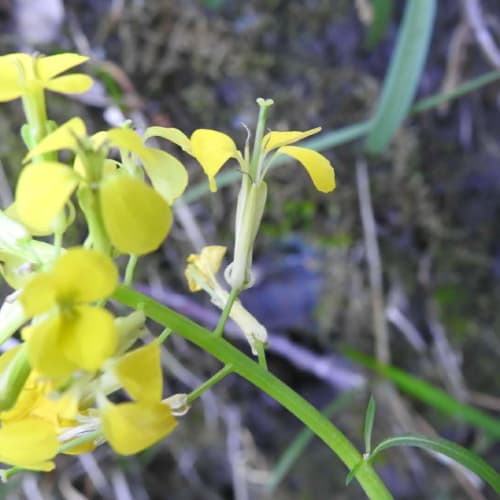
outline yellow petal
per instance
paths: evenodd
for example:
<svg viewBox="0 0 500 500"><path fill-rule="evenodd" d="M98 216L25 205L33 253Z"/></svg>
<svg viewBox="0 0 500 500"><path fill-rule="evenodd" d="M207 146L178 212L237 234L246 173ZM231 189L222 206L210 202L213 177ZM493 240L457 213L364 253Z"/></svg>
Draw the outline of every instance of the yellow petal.
<svg viewBox="0 0 500 500"><path fill-rule="evenodd" d="M264 147L264 150L266 153L279 147L287 145L292 144L310 136L316 134L321 131L321 127L317 127L306 131L273 131L267 134L263 138L262 143Z"/></svg>
<svg viewBox="0 0 500 500"><path fill-rule="evenodd" d="M225 246L211 245L213 246L207 246L203 248L199 256L199 259L196 260L196 265L207 274L214 276L217 274L222 264L223 259L227 249Z"/></svg>
<svg viewBox="0 0 500 500"><path fill-rule="evenodd" d="M188 175L186 170L182 163L173 156L165 152L158 149L149 148L141 155L141 160L154 188L165 200L170 205L183 194L188 184Z"/></svg>
<svg viewBox="0 0 500 500"><path fill-rule="evenodd" d="M0 430L0 461L21 467L37 470L37 465L49 461L57 454L59 445L55 429L48 422L33 418L28 418L17 422L13 422L3 426ZM45 465L42 470L47 470Z"/></svg>
<svg viewBox="0 0 500 500"><path fill-rule="evenodd" d="M334 190L336 185L335 180L335 175L333 167L327 158L315 151L309 149L293 146L286 146L279 149L278 153L283 153L296 159L304 166L312 180L314 185L318 191L326 193Z"/></svg>
<svg viewBox="0 0 500 500"><path fill-rule="evenodd" d="M68 303L75 302L91 302L106 298L111 295L118 284L118 271L112 259L98 251L75 246L59 257L53 272L57 296L58 300Z"/></svg>
<svg viewBox="0 0 500 500"><path fill-rule="evenodd" d="M124 403L116 405L110 403L103 409L102 418L102 426L105 437L116 452L123 455L133 454L145 449L163 438L173 431L177 423L168 406L160 403L141 402L139 403Z"/></svg>
<svg viewBox="0 0 500 500"><path fill-rule="evenodd" d="M77 94L87 92L93 84L92 78L84 74L77 73L56 78L45 83L44 87L49 90L66 94Z"/></svg>
<svg viewBox="0 0 500 500"><path fill-rule="evenodd" d="M36 230L37 233L46 235L54 232L54 221L64 207L78 183L79 177L70 167L56 162L43 162L25 166L21 173L16 190L16 210L18 216L24 224Z"/></svg>
<svg viewBox="0 0 500 500"><path fill-rule="evenodd" d="M66 149L76 151L78 138L82 138L86 136L86 128L82 119L78 117L74 117L66 122L46 137L33 149L27 154L24 160L26 161L45 153Z"/></svg>
<svg viewBox="0 0 500 500"><path fill-rule="evenodd" d="M20 297L20 301L27 316L30 317L46 312L56 306L56 284L52 273L39 273L30 280L22 291Z"/></svg>
<svg viewBox="0 0 500 500"><path fill-rule="evenodd" d="M209 179L211 191L216 191L216 186L214 178L217 173L228 160L236 155L237 149L233 140L227 135L217 131L208 129L198 129L191 135L191 142L192 154L199 162Z"/></svg>
<svg viewBox="0 0 500 500"><path fill-rule="evenodd" d="M32 368L42 375L63 380L80 368L75 363L67 359L63 352L62 343L63 338L66 333L62 331L62 317L58 314L34 326L28 327L23 329L22 334L26 340L28 348L28 357Z"/></svg>
<svg viewBox="0 0 500 500"><path fill-rule="evenodd" d="M143 143L142 138L135 131L131 129L118 128L116 129L112 129L107 132L107 136L112 146L132 152L140 156L142 154L145 152L146 148Z"/></svg>
<svg viewBox="0 0 500 500"><path fill-rule="evenodd" d="M127 175L117 175L108 176L101 184L100 195L101 209L106 230L112 243L119 252L140 255L156 250L167 236L172 223L171 209L161 196L144 183Z"/></svg>
<svg viewBox="0 0 500 500"><path fill-rule="evenodd" d="M157 342L151 342L151 343L129 352L120 359L114 367L115 374L122 385L132 398L138 401L148 401L157 402L161 401L163 384L160 360L160 349Z"/></svg>
<svg viewBox="0 0 500 500"><path fill-rule="evenodd" d="M221 267L224 256L226 252L226 247L213 245L204 247L199 254L191 254L187 259L188 264L185 270L185 275L188 282L189 290L195 292L205 288L213 289L218 286L216 282L215 276Z"/></svg>
<svg viewBox="0 0 500 500"><path fill-rule="evenodd" d="M63 53L50 56L36 58L36 67L39 78L46 81L66 71L87 61L89 57L74 53Z"/></svg>
<svg viewBox="0 0 500 500"><path fill-rule="evenodd" d="M0 57L0 102L6 102L17 98L21 96L23 92L23 87L21 84L21 63L16 64L15 60L11 54L6 56Z"/></svg>
<svg viewBox="0 0 500 500"><path fill-rule="evenodd" d="M111 313L105 309L89 306L72 307L70 312L64 316L61 326L63 333L60 339L60 346L66 358L84 370L94 372L101 368L104 362L115 353L117 342L117 333Z"/></svg>
<svg viewBox="0 0 500 500"><path fill-rule="evenodd" d="M145 142L148 138L155 137L160 137L174 143L180 147L186 152L191 153L191 143L188 137L180 130L176 128L169 128L157 126L153 126L148 128L147 129L144 138Z"/></svg>

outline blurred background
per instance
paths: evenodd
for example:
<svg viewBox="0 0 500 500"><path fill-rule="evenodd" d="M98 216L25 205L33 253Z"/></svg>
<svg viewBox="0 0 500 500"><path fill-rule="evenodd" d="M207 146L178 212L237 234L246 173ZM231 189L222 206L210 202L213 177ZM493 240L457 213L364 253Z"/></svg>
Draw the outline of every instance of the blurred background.
<svg viewBox="0 0 500 500"><path fill-rule="evenodd" d="M334 422L362 449L362 426L369 393L378 400L373 441L408 431L443 436L477 452L498 471L500 467L500 316L497 311L500 295L500 112L500 83L494 83L407 119L382 154L366 157L362 139L325 150L337 170L337 190L328 196L316 192L302 168L290 163L275 169L269 177L269 200L255 254L256 285L241 300L270 329L269 369L320 409L336 400ZM89 94L74 99L52 94L47 98L51 117L60 124L75 115L83 116L92 132L132 119L138 129L151 125L175 126L190 134L195 128L214 128L230 134L242 148L249 128L256 126L256 97L274 98L267 126L280 130L304 130L321 125L326 132L366 121L373 113L389 65L406 2L299 0L0 0L0 53L77 51L92 57L85 70L97 80ZM56 472L43 475L23 474L0 486L0 499L251 500L361 499L364 495L355 482L345 488L346 471L337 458L317 439L294 441L303 428L291 415L247 383L232 375L198 401L169 438L136 457L117 457L104 445L92 455L60 458ZM141 261L136 278L138 288L206 326L214 327L219 314L203 295L189 295L183 273L186 257L207 244L232 245L237 184L231 182L210 196L200 167L184 156L193 188L176 207L176 226L160 251ZM454 90L461 84L500 67L500 21L498 0L439 0L428 57L417 87L417 99ZM447 461L411 448L387 451L375 465L396 499L496 499L476 477ZM218 369L217 362L174 335L163 348L166 393L189 392ZM19 101L0 106L0 200L3 208L9 204L24 150L18 131L23 122ZM381 379L345 354L347 347L391 363L412 378L397 384ZM481 418L459 418L465 408L479 410ZM76 225L70 238L81 241L83 227ZM375 11L382 3L389 6L381 22ZM237 333L232 340L244 350L248 349ZM417 378L427 383L418 393Z"/></svg>

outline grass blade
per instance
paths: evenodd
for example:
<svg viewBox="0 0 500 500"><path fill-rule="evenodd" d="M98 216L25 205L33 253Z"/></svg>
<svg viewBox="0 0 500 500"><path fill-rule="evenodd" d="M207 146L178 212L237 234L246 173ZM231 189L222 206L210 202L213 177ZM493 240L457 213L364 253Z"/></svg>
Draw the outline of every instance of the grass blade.
<svg viewBox="0 0 500 500"><path fill-rule="evenodd" d="M371 50L380 42L386 32L392 17L393 7L393 0L372 0L374 18L367 32L365 43L367 49Z"/></svg>
<svg viewBox="0 0 500 500"><path fill-rule="evenodd" d="M369 455L371 452L372 432L373 428L376 406L375 399L371 396L368 404L365 417L364 432L365 452Z"/></svg>
<svg viewBox="0 0 500 500"><path fill-rule="evenodd" d="M489 465L482 459L467 449L452 442L441 438L431 438L424 436L413 434L407 434L405 435L392 437L387 439L382 442L374 449L369 461L370 462L381 452L389 448L397 446L406 446L417 447L429 450L445 455L459 463L478 475L494 489L498 493L500 493L500 475Z"/></svg>
<svg viewBox="0 0 500 500"><path fill-rule="evenodd" d="M466 82L449 93L439 94L433 95L427 98L422 99L415 104L411 109L411 113L414 114L426 111L434 108L444 103L461 97L482 87L500 79L500 70L495 70L482 75Z"/></svg>
<svg viewBox="0 0 500 500"><path fill-rule="evenodd" d="M382 93L374 117L373 123L365 143L365 150L371 154L379 154L383 152L399 126L407 115L415 95L426 58L432 33L436 9L436 0L407 0L407 3L396 46L383 86Z"/></svg>
<svg viewBox="0 0 500 500"><path fill-rule="evenodd" d="M459 419L483 430L492 438L500 439L500 421L477 409L455 399L442 390L401 370L389 365L380 364L373 358L349 349L346 353L351 359L368 368L376 371L386 378L392 381L404 392L429 405L451 417Z"/></svg>

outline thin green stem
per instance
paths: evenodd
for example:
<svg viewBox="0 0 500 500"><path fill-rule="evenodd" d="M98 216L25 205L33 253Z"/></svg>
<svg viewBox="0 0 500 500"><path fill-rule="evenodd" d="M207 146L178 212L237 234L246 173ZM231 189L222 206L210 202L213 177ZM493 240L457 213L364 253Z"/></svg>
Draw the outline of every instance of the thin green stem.
<svg viewBox="0 0 500 500"><path fill-rule="evenodd" d="M252 179L257 179L258 175L258 168L260 161L262 150L262 140L264 133L268 110L273 103L272 99L266 99L258 98L257 103L259 106L259 111L256 132L249 171L249 173Z"/></svg>
<svg viewBox="0 0 500 500"><path fill-rule="evenodd" d="M222 338L211 335L209 331L180 314L158 303L154 300L134 290L120 286L112 297L124 305L135 308L142 304L142 309L148 317L161 324L169 327L184 338L202 349L223 363L232 365L233 371L260 389L287 409L308 427L334 451L350 471L362 458L360 453L339 429L335 426L315 408L298 394L280 380ZM391 500L392 496L373 469L369 464L364 463L357 474L356 478L366 493L368 497L374 500Z"/></svg>
<svg viewBox="0 0 500 500"><path fill-rule="evenodd" d="M190 405L207 390L219 382L228 375L233 372L232 365L226 365L210 378L207 380L197 388L192 391L187 397L187 403Z"/></svg>
<svg viewBox="0 0 500 500"><path fill-rule="evenodd" d="M266 370L268 370L265 348L265 347L263 343L259 341L255 341L255 347L257 351L258 361L260 366Z"/></svg>
<svg viewBox="0 0 500 500"><path fill-rule="evenodd" d="M240 288L233 288L231 291L226 303L213 334L216 337L222 337L225 325L230 314L232 307L240 292Z"/></svg>
<svg viewBox="0 0 500 500"><path fill-rule="evenodd" d="M99 430L86 434L78 438L68 441L61 445L59 449L59 453L62 453L82 444L87 443L90 441L93 441L102 436L102 432Z"/></svg>
<svg viewBox="0 0 500 500"><path fill-rule="evenodd" d="M136 255L130 254L129 258L125 272L124 281L124 285L129 286L132 284L135 270L138 260L138 256Z"/></svg>
<svg viewBox="0 0 500 500"><path fill-rule="evenodd" d="M156 339L156 342L161 345L162 344L166 341L169 336L173 333L173 330L167 327L166 327Z"/></svg>
<svg viewBox="0 0 500 500"><path fill-rule="evenodd" d="M54 234L54 259L56 259L60 256L63 245L63 231L58 229Z"/></svg>

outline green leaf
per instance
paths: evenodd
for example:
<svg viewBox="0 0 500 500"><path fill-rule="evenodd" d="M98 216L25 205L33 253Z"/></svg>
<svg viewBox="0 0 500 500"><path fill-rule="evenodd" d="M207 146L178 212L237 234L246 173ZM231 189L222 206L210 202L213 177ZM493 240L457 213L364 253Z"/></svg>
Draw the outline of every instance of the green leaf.
<svg viewBox="0 0 500 500"><path fill-rule="evenodd" d="M375 111L373 123L365 143L365 150L371 154L379 154L384 151L398 128L407 115L415 95L426 58L432 33L436 9L436 0L407 0L407 3L396 46L383 86L378 105Z"/></svg>
<svg viewBox="0 0 500 500"><path fill-rule="evenodd" d="M151 298L127 287L119 286L112 298L124 305L137 309L141 309L148 317L162 325L170 328L187 340L196 345L223 363L232 365L233 371L270 396L288 410L306 425L333 450L350 470L362 459L360 454L346 437L326 418L316 409L288 386L249 357L222 338L214 336L211 332L178 313L160 304ZM357 473L357 479L369 498L379 500L393 499L391 495L371 466L367 464Z"/></svg>
<svg viewBox="0 0 500 500"><path fill-rule="evenodd" d="M375 399L371 396L368 404L365 417L364 432L365 451L368 456L371 452L372 432L373 428L376 406Z"/></svg>
<svg viewBox="0 0 500 500"><path fill-rule="evenodd" d="M351 468L351 470L347 476L345 481L345 485L348 486L356 476L358 472L363 465L366 461L364 457L363 459L358 462L352 470Z"/></svg>
<svg viewBox="0 0 500 500"><path fill-rule="evenodd" d="M484 86L500 79L500 70L495 70L482 75L466 82L450 92L442 94L436 94L418 101L411 109L411 113L414 114L429 110L449 101L459 98Z"/></svg>
<svg viewBox="0 0 500 500"><path fill-rule="evenodd" d="M406 446L417 447L433 451L449 457L467 468L479 476L493 488L495 492L500 493L500 475L482 459L467 449L452 442L441 438L434 438L413 434L408 434L389 438L380 443L373 451L368 461L372 462L379 453L389 448L397 446Z"/></svg>
<svg viewBox="0 0 500 500"><path fill-rule="evenodd" d="M350 350L346 350L346 354L352 359L366 367L376 371L396 384L402 391L431 406L449 416L461 420L484 430L493 438L500 439L500 421L477 409L455 399L442 390L399 369L392 366L379 363L374 359L361 353Z"/></svg>
<svg viewBox="0 0 500 500"><path fill-rule="evenodd" d="M270 493L274 492L279 485L292 468L314 437L314 434L307 426L296 436L280 457L271 475L267 488ZM352 400L359 391L349 391L337 397L321 411L329 419L336 413L350 404Z"/></svg>
<svg viewBox="0 0 500 500"><path fill-rule="evenodd" d="M393 0L372 0L374 18L367 32L365 42L366 47L370 50L374 48L381 40L385 34L390 23L393 11Z"/></svg>

